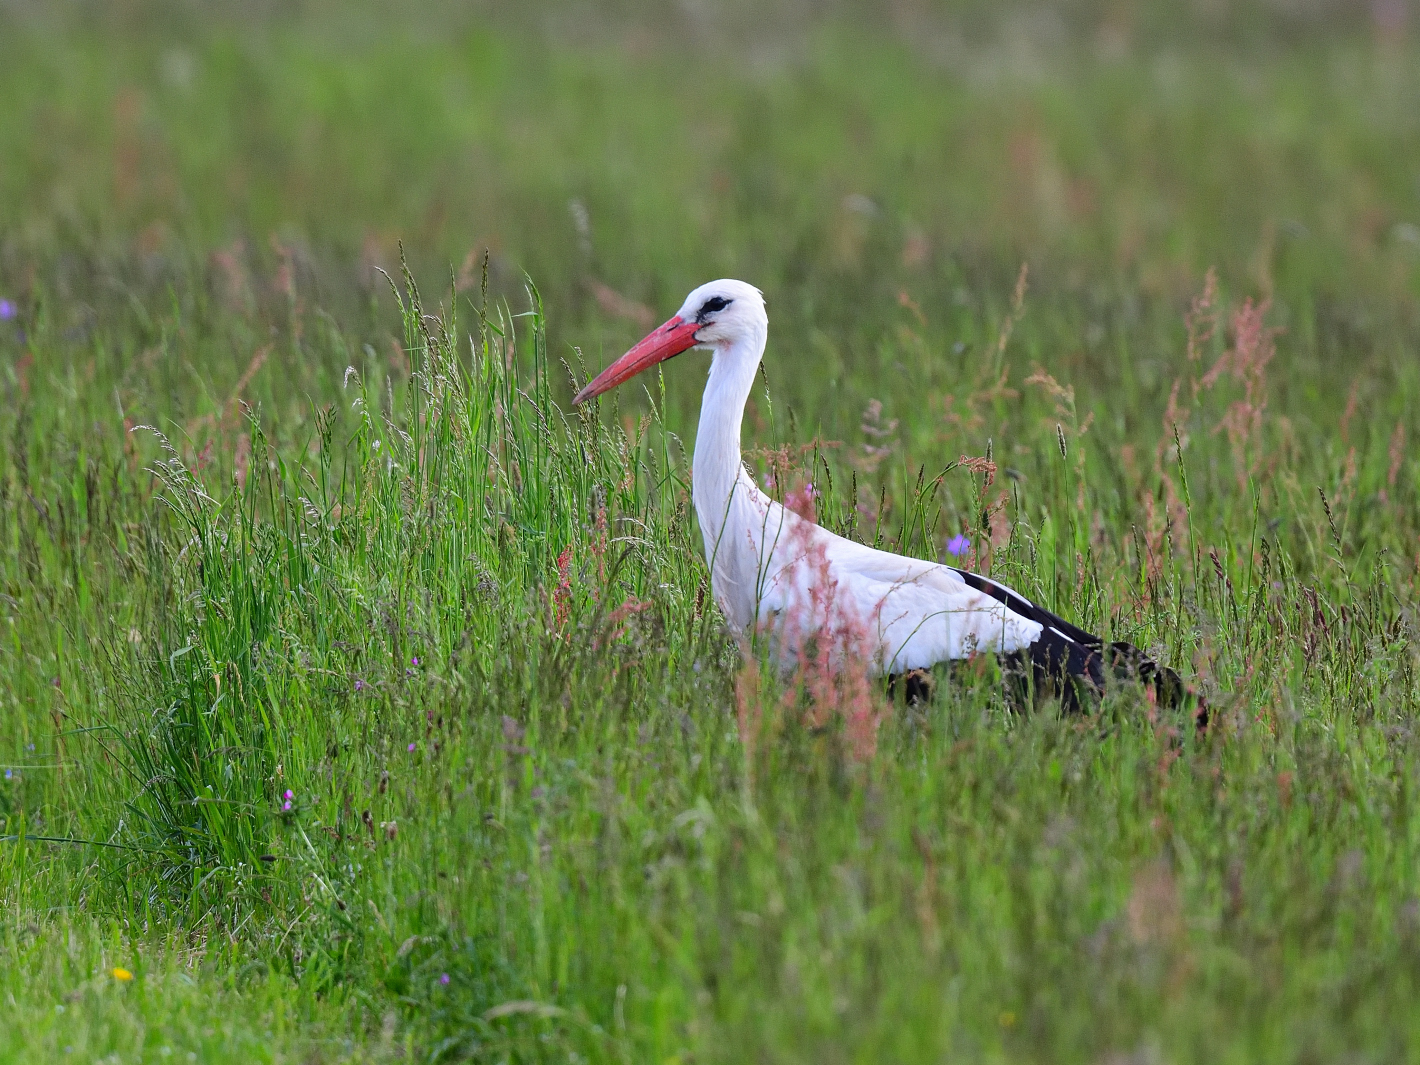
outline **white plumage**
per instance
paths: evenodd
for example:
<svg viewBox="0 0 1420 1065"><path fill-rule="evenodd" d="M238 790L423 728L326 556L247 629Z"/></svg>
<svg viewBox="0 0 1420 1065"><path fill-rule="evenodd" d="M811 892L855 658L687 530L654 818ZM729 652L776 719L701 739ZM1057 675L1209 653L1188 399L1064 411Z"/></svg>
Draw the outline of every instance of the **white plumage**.
<svg viewBox="0 0 1420 1065"><path fill-rule="evenodd" d="M694 449L691 486L716 599L729 621L741 631L768 631L783 668L791 670L806 652L856 658L871 673L892 675L987 651L1030 660L1038 678L1069 673L1097 691L1104 683L1102 642L991 580L942 565L870 548L834 534L779 504L761 491L743 465L741 450L742 415L766 347L768 322L761 292L738 280L718 280L691 291L678 313L610 366L575 397L578 404L693 346L713 351ZM1142 679L1178 678L1122 643L1112 649Z"/></svg>

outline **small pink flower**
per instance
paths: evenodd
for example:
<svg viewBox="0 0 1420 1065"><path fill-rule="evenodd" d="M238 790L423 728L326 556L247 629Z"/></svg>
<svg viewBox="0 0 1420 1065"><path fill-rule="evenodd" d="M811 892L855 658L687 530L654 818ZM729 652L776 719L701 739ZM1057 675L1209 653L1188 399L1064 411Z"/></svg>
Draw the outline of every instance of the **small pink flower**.
<svg viewBox="0 0 1420 1065"><path fill-rule="evenodd" d="M290 812L293 807L292 801L288 800L284 802L282 808L283 812Z"/></svg>
<svg viewBox="0 0 1420 1065"><path fill-rule="evenodd" d="M408 753L414 753L416 749L416 744L411 742L408 746Z"/></svg>
<svg viewBox="0 0 1420 1065"><path fill-rule="evenodd" d="M283 799L290 800L294 799L294 795L293 791L289 789L284 792Z"/></svg>

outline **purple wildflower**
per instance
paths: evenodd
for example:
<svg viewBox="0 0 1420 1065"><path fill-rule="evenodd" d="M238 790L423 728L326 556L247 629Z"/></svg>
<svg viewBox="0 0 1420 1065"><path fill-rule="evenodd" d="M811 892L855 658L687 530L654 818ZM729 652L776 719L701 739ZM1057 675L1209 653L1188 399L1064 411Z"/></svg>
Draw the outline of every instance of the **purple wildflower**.
<svg viewBox="0 0 1420 1065"><path fill-rule="evenodd" d="M414 753L416 749L416 744L411 742L408 746L408 753Z"/></svg>
<svg viewBox="0 0 1420 1065"><path fill-rule="evenodd" d="M441 974L439 981L441 985L448 986L451 981L450 975L446 972Z"/></svg>
<svg viewBox="0 0 1420 1065"><path fill-rule="evenodd" d="M17 305L12 301L8 299L0 299L0 320L9 320L14 319L18 313Z"/></svg>
<svg viewBox="0 0 1420 1065"><path fill-rule="evenodd" d="M358 692L363 690L365 686L365 682L361 679L356 679L354 683L354 690Z"/></svg>
<svg viewBox="0 0 1420 1065"><path fill-rule="evenodd" d="M946 544L946 551L953 556L961 556L967 554L971 547L971 542L969 538L961 534L957 534Z"/></svg>
<svg viewBox="0 0 1420 1065"><path fill-rule="evenodd" d="M411 662L414 667L419 667L421 663L419 658L416 656L411 657Z"/></svg>
<svg viewBox="0 0 1420 1065"><path fill-rule="evenodd" d="M283 799L290 800L294 799L294 795L293 791L289 789L284 792Z"/></svg>
<svg viewBox="0 0 1420 1065"><path fill-rule="evenodd" d="M13 769L6 769L4 775L6 780L13 779Z"/></svg>
<svg viewBox="0 0 1420 1065"><path fill-rule="evenodd" d="M284 802L282 808L283 812L290 812L293 807L292 801L288 800Z"/></svg>

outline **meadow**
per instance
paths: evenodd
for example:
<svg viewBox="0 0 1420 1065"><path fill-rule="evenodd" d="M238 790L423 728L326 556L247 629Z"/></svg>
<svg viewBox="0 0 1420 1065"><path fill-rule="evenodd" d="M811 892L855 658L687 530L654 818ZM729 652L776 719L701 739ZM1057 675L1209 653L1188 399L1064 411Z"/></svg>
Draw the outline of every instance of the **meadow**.
<svg viewBox="0 0 1420 1065"><path fill-rule="evenodd" d="M0 5L0 1052L6 1061L977 1062L1397 1061L1420 1059L1420 461L1420 44L1404 3L1027 7L776 3L564 5L511 15L494 5ZM689 455L707 359L691 352L583 410L569 406L576 388L677 307L692 286L725 275L756 283L768 297L771 341L744 439L753 473L776 495L814 484L820 521L861 541L987 571L1083 626L1134 642L1190 678L1211 706L1207 731L1123 685L1087 717L1009 704L989 658L945 674L926 706L875 697L870 738L743 656L712 601L689 493Z"/></svg>

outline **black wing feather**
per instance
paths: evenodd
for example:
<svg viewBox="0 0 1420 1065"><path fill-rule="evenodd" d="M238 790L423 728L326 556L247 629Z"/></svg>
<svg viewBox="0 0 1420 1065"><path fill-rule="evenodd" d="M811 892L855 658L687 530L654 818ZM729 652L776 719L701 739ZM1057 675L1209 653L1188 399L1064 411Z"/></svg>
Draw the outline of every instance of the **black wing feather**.
<svg viewBox="0 0 1420 1065"><path fill-rule="evenodd" d="M1127 642L1112 642L1106 646L1104 641L1030 601L1012 590L976 573L955 569L968 586L999 601L1015 613L1042 625L1042 635L1025 651L1003 656L1008 671L1025 680L1027 671L1037 690L1056 691L1068 711L1083 711L1086 700L1103 693L1108 677L1131 679L1152 687L1161 704L1181 709L1191 692L1177 672L1156 662ZM1198 720L1200 729L1207 723L1207 705L1198 697Z"/></svg>

